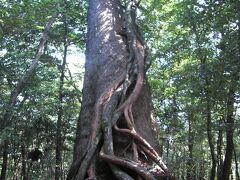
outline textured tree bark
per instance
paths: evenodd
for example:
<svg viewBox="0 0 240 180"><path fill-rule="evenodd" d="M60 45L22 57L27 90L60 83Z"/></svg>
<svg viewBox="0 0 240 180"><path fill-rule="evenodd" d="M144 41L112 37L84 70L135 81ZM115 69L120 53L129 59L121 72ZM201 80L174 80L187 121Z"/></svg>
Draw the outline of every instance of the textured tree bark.
<svg viewBox="0 0 240 180"><path fill-rule="evenodd" d="M195 176L195 170L193 160L193 147L194 139L193 141L194 136L193 138L192 125L193 115L190 109L188 111L188 127L189 125L188 130L188 158L189 158L187 162L187 179L195 180L196 179Z"/></svg>
<svg viewBox="0 0 240 180"><path fill-rule="evenodd" d="M156 138L156 125L153 118L153 108L149 86L144 74L145 70L146 57L145 47L141 40L132 26L133 19L126 19L126 15L133 13L127 10L128 5L131 10L135 10L136 6L133 1L124 8L119 0L90 0L88 14L88 26L86 58L84 84L83 87L83 98L76 139L74 151L74 160L69 172L67 179L102 179L106 180L115 179L159 179L162 177L170 176L168 170L155 150L158 146ZM154 161L157 168L153 169Z"/></svg>

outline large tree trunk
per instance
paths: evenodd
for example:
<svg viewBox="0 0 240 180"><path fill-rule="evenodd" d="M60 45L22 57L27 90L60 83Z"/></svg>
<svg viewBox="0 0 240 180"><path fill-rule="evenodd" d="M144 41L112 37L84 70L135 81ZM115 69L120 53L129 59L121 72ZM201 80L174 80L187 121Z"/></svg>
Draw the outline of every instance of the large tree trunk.
<svg viewBox="0 0 240 180"><path fill-rule="evenodd" d="M83 91L83 98L74 152L74 160L68 175L68 179L77 179L79 180L87 178L92 179L134 179L138 178L149 179L157 179L157 177L169 176L168 170L157 153L154 149L158 146L156 139L155 123L153 117L153 108L151 100L150 90L144 74L145 62L145 48L141 40L137 34L134 17L134 11L136 6L128 4L125 10L118 0L90 0L88 14L88 27L86 56L85 73ZM159 167L155 169L151 169L154 160Z"/></svg>

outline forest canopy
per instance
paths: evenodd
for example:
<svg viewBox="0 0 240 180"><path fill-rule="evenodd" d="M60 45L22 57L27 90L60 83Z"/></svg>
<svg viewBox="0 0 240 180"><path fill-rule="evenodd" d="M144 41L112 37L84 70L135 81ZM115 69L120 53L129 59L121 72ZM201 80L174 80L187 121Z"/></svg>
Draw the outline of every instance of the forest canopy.
<svg viewBox="0 0 240 180"><path fill-rule="evenodd" d="M150 86L157 132L157 149L172 176L178 179L219 179L223 180L234 179L239 180L240 144L240 41L240 1L206 0L143 0L136 3L136 16L134 20L143 39L151 61L151 67L145 68L146 80ZM84 53L89 53L86 45L91 39L87 34L89 15L87 15L90 1L80 0L64 0L18 1L2 0L0 4L0 139L0 160L1 180L10 179L66 179L73 161L77 153L77 139L81 123L80 108L86 106L82 89L85 68L91 65L83 65L74 66L72 62L76 59L74 64L78 64ZM126 97L131 97L131 92L137 84L139 69L138 63L135 74L133 66L130 71L133 75L132 83L126 93ZM103 86L104 79L97 80L104 65L99 64L92 70L100 73L93 73L95 79L92 83L99 87ZM122 11L126 13L127 3L136 1L121 0ZM124 39L130 36L120 32L119 36ZM133 108L133 115L136 120L137 110ZM128 57L125 53L117 55L117 59L121 56ZM104 82L113 82L111 77ZM138 99L145 99L144 95L140 95ZM139 151L140 156L148 156L143 151L142 155ZM113 2L113 0L103 0L103 2ZM127 53L132 52L128 46ZM92 94L90 91L84 94Z"/></svg>

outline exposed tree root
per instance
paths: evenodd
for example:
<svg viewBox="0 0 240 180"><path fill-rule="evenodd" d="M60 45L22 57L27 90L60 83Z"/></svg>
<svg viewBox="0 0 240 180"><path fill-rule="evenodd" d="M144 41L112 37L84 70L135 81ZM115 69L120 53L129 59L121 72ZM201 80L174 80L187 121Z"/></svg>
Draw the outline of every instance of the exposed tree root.
<svg viewBox="0 0 240 180"><path fill-rule="evenodd" d="M140 164L130 160L116 157L116 156L107 155L102 152L100 152L100 157L104 160L111 163L119 165L123 167L128 168L132 170L144 178L148 180L155 180L156 178L144 167Z"/></svg>
<svg viewBox="0 0 240 180"><path fill-rule="evenodd" d="M78 169L76 176L75 176L72 178L71 179L81 180L85 178L86 173L89 168L89 167L91 164L91 160L92 160L94 156L100 141L100 139L102 135L100 132L93 143L92 141L92 145L89 149L88 147L88 151L81 163ZM91 170L90 171L91 173ZM91 174L90 175L91 177Z"/></svg>
<svg viewBox="0 0 240 180"><path fill-rule="evenodd" d="M168 170L166 166L163 162L161 158L151 145L137 133L136 133L135 129L134 131L132 131L128 129L120 129L116 126L118 125L114 125L114 129L125 134L131 135L131 136L133 139L138 141L138 145L145 153L148 156L158 165L159 165L165 174L169 174Z"/></svg>

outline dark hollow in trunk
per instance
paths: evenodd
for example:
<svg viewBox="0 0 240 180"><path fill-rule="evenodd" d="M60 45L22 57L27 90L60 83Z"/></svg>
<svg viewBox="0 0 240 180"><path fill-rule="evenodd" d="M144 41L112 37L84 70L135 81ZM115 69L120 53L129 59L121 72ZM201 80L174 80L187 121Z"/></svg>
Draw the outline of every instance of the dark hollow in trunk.
<svg viewBox="0 0 240 180"><path fill-rule="evenodd" d="M88 14L88 27L86 56L85 73L83 91L83 98L76 139L74 153L74 160L70 169L67 179L110 179L162 179L169 176L168 170L155 149L157 149L158 145L156 137L156 126L153 116L153 108L149 86L145 76L148 61L146 48L135 23L135 14L137 6L132 0L124 6L118 0L90 0Z"/></svg>

